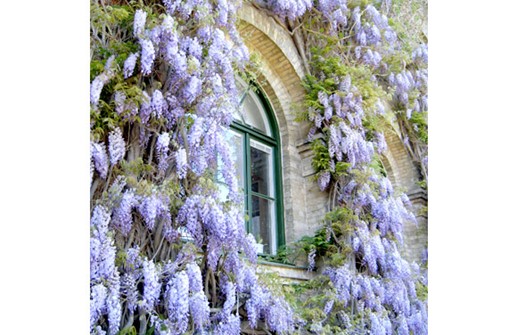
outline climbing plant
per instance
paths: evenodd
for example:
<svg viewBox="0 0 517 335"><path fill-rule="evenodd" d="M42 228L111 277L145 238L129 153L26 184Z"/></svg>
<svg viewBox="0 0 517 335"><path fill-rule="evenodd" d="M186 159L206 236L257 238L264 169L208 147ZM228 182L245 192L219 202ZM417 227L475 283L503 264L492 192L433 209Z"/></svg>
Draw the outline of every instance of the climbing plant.
<svg viewBox="0 0 517 335"><path fill-rule="evenodd" d="M275 333L427 334L425 273L402 258L398 250L403 242L403 221L415 221L407 196L393 188L382 167L380 156L387 148L383 133L395 128L420 169L423 183L427 181L427 41L398 38L403 22L390 17L403 7L400 1L391 6L389 1L252 1L253 5L271 15L290 32L307 69L305 103L299 118L312 124L307 138L312 142L318 186L332 195L331 210L322 220L324 228L304 241L312 270L316 260L325 265L320 277L303 285L279 288L275 281L257 274L254 236L246 235L237 180L234 171L230 144L224 139L240 100L234 75L250 78L257 67L237 30L239 1L217 0L111 1L91 0L90 133L90 193L91 209L90 266L90 334L240 334L242 320L252 328ZM219 174L228 192L220 192Z"/></svg>

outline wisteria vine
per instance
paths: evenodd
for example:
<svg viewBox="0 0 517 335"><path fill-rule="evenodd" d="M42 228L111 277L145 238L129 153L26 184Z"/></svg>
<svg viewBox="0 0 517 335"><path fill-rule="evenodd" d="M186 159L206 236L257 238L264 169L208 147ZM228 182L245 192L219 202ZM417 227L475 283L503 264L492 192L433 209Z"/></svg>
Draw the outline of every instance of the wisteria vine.
<svg viewBox="0 0 517 335"><path fill-rule="evenodd" d="M291 309L282 298L263 285L255 271L256 256L254 238L245 232L236 177L233 170L230 148L224 137L238 103L234 73L243 69L248 59L248 52L236 31L236 10L241 4L237 1L188 1L149 2L139 6L114 1L107 6L102 2L92 2L92 78L90 91L91 113L91 268L90 333L95 334L149 333L162 334L183 334L189 332L216 334L240 334L241 310L245 310L253 326L265 322L269 330L286 333L294 329ZM224 181L229 191L224 200L213 177L218 169L222 169Z"/></svg>
<svg viewBox="0 0 517 335"><path fill-rule="evenodd" d="M381 156L388 150L383 131L396 131L419 167L423 184L427 181L427 45L422 41L404 44L388 20L389 2L318 1L315 5L317 10L300 19L303 23L299 31L309 49L300 48L310 62L311 73L306 78L306 109L302 111L300 119L311 123L308 138L315 154L313 161L320 190L330 192L331 210L325 218L325 227L313 238L307 238L304 242L310 268L315 266L315 255L319 256L322 276L315 281L321 285L303 284L305 294L312 294L314 298L300 302L299 308L311 325L307 328L311 333L326 334L427 334L426 270L416 263L410 264L398 252L403 243L403 222L418 223L406 194L394 189L382 165Z"/></svg>
<svg viewBox="0 0 517 335"><path fill-rule="evenodd" d="M325 239L335 255L323 271L325 296L321 306L322 315L306 312L320 305L305 305L306 313L299 311L300 303L290 302L260 279L256 272L256 256L254 236L246 234L240 203L242 198L232 164L231 150L224 136L240 103L234 76L245 71L250 55L237 30L239 0L179 0L147 1L139 4L116 0L91 2L90 173L91 216L90 261L90 334L240 334L242 320L252 327L280 334L300 333L389 334L427 334L427 306L418 292L425 273L402 258L397 249L403 241L402 222L415 220L407 196L394 190L389 180L373 164L387 148L381 125L396 122L410 152L419 164L423 178L427 181L426 147L427 77L427 45L422 42L408 54L386 16L390 7L389 1L358 2L343 0L307 1L254 1L255 5L278 19L290 30L310 72L306 79L307 105L302 117L312 125L308 138L313 144L319 188L334 195L333 209L326 217ZM325 254L314 246L309 252L309 269L316 268L315 258ZM220 169L228 192L224 199L214 177ZM315 291L309 283L300 297Z"/></svg>

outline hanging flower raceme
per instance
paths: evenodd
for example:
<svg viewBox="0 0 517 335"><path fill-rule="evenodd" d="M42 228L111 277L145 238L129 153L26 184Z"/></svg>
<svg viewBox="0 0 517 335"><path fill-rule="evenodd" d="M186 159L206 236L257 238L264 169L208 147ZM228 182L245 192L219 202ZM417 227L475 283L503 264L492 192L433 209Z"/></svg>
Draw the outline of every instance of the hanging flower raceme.
<svg viewBox="0 0 517 335"><path fill-rule="evenodd" d="M99 143L91 142L90 145L91 154L95 165L95 167L102 179L106 179L108 171L109 166L109 162L104 143Z"/></svg>
<svg viewBox="0 0 517 335"><path fill-rule="evenodd" d="M311 9L313 5L312 1L308 0L288 0L270 1L258 0L254 1L259 5L269 9L281 18L283 19L287 18L291 20L302 16L306 12Z"/></svg>
<svg viewBox="0 0 517 335"><path fill-rule="evenodd" d="M124 63L123 70L125 80L126 79L132 76L134 71L135 65L136 67L136 62L138 58L138 54L136 53L131 53L127 58Z"/></svg>
<svg viewBox="0 0 517 335"><path fill-rule="evenodd" d="M158 138L156 144L156 149L158 157L158 168L161 172L166 170L168 166L168 162L167 162L169 150L170 136L168 133L162 133Z"/></svg>
<svg viewBox="0 0 517 335"><path fill-rule="evenodd" d="M114 165L118 163L124 157L125 153L125 143L120 128L117 128L109 134L109 151L111 164Z"/></svg>

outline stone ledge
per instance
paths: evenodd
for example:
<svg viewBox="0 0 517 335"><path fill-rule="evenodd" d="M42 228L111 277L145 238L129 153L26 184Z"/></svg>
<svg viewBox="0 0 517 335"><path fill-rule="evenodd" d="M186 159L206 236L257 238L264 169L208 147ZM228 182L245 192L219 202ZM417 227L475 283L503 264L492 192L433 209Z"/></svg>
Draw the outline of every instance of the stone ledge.
<svg viewBox="0 0 517 335"><path fill-rule="evenodd" d="M313 279L317 273L308 271L307 268L299 266L277 263L260 260L257 263L257 268L259 273L275 273L286 280L286 283L297 283Z"/></svg>

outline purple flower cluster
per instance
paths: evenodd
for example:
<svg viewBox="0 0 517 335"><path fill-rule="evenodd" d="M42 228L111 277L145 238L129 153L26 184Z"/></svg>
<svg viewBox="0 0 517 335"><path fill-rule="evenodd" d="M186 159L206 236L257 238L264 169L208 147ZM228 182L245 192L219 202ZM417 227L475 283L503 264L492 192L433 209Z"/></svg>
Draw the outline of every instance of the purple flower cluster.
<svg viewBox="0 0 517 335"><path fill-rule="evenodd" d="M138 54L136 53L131 53L127 58L124 63L123 74L124 72L124 78L128 78L132 75L138 58Z"/></svg>
<svg viewBox="0 0 517 335"><path fill-rule="evenodd" d="M180 209L176 218L176 222L181 226L185 227L195 244L200 247L207 241L208 264L211 269L216 269L219 259L222 255L221 251L223 248L229 253L248 249L248 241L245 237L244 224L241 209L237 206L233 206L226 208L219 202L217 191L210 195L192 195L186 199L184 204Z"/></svg>
<svg viewBox="0 0 517 335"><path fill-rule="evenodd" d="M114 66L115 55L111 55L108 59L105 64L104 71L97 75L94 79L90 85L90 102L94 109L97 108L101 93L104 86L114 77L115 73L115 64Z"/></svg>
<svg viewBox="0 0 517 335"><path fill-rule="evenodd" d="M90 103L95 106L98 104L100 97L101 92L104 86L107 81L107 78L105 74L102 74L96 77L95 77L90 86Z"/></svg>
<svg viewBox="0 0 517 335"><path fill-rule="evenodd" d="M265 287L260 285L257 280L256 275L249 271L245 274L246 290L250 296L245 305L249 321L251 328L256 328L259 320L263 318L271 331L279 333L288 333L294 330L294 314L291 308L286 302L273 294Z"/></svg>
<svg viewBox="0 0 517 335"><path fill-rule="evenodd" d="M173 275L168 282L165 295L167 300L166 305L169 318L168 319L170 323L169 326L173 334L183 334L186 330L188 326L189 314L189 277L183 270Z"/></svg>
<svg viewBox="0 0 517 335"><path fill-rule="evenodd" d="M277 15L282 19L287 18L293 20L298 17L300 17L305 13L312 8L313 4L311 0L284 0L274 1L256 0L255 3L266 8L267 8Z"/></svg>
<svg viewBox="0 0 517 335"><path fill-rule="evenodd" d="M108 146L109 151L111 164L114 165L118 163L124 157L125 153L125 143L120 128L117 128L109 134L109 148Z"/></svg>
<svg viewBox="0 0 517 335"><path fill-rule="evenodd" d="M146 196L140 196L139 202L137 207L138 211L143 218L146 226L149 230L153 230L157 219L162 219L167 221L168 225L170 225L169 200L166 196L156 191Z"/></svg>
<svg viewBox="0 0 517 335"><path fill-rule="evenodd" d="M91 227L90 250L90 330L93 330L95 324L101 316L106 315L108 320L110 333L116 333L119 329L122 312L120 298L120 284L119 273L115 266L115 257L116 251L112 237L108 228L110 220L110 213L106 207L99 205L94 208L90 223Z"/></svg>
<svg viewBox="0 0 517 335"><path fill-rule="evenodd" d="M154 306L158 304L160 296L161 287L160 276L160 267L155 264L152 260L144 260L142 270L144 282L144 286L142 300L142 306L147 312L151 312L154 308Z"/></svg>
<svg viewBox="0 0 517 335"><path fill-rule="evenodd" d="M159 90L155 90L152 95L151 104L152 114L150 114L154 117L159 118L166 114L168 110L168 106L166 101L163 96L162 92Z"/></svg>
<svg viewBox="0 0 517 335"><path fill-rule="evenodd" d="M144 38L139 40L142 51L141 52L141 70L142 74L147 75L151 74L153 63L154 61L156 56L154 47L152 41Z"/></svg>
<svg viewBox="0 0 517 335"><path fill-rule="evenodd" d="M121 281L121 291L126 301L128 311L134 312L137 306L138 298L137 282L136 281L135 276L132 272L128 272L123 274Z"/></svg>
<svg viewBox="0 0 517 335"><path fill-rule="evenodd" d="M159 135L156 144L156 150L158 158L158 168L161 172L166 170L168 166L168 162L167 162L169 150L170 137L169 133L166 132Z"/></svg>
<svg viewBox="0 0 517 335"><path fill-rule="evenodd" d="M415 334L427 334L427 314L425 304L417 300L415 294L408 294L411 289L412 280L396 277L384 279L380 279L348 270L346 266L336 268L329 268L325 270L325 274L329 276L333 286L336 290L338 299L345 305L345 307L354 305L364 312L369 314L368 327L371 334L390 334L394 328L398 328L403 327ZM413 320L409 323L405 320Z"/></svg>
<svg viewBox="0 0 517 335"><path fill-rule="evenodd" d="M179 148L175 155L176 167L176 172L178 176L179 179L184 179L186 176L188 168L188 165L186 151L184 148Z"/></svg>
<svg viewBox="0 0 517 335"><path fill-rule="evenodd" d="M90 147L91 153L95 167L102 179L106 179L109 167L109 163L108 156L106 152L105 144L101 142L101 143L90 142Z"/></svg>
<svg viewBox="0 0 517 335"><path fill-rule="evenodd" d="M112 218L112 223L124 236L128 235L132 227L133 219L132 210L136 207L138 203L138 199L135 194L133 190L126 190L123 194L118 205L114 208Z"/></svg>
<svg viewBox="0 0 517 335"><path fill-rule="evenodd" d="M427 69L414 70L416 71L404 70L398 74L391 73L388 78L389 84L395 88L395 92L394 99L401 109L405 108L407 118L410 119L413 112L427 111ZM410 99L410 96L414 95L415 92L419 92L418 97Z"/></svg>
<svg viewBox="0 0 517 335"><path fill-rule="evenodd" d="M133 32L136 38L137 37L138 37L143 33L147 14L146 12L140 9L137 9L135 13L133 26L134 28Z"/></svg>

